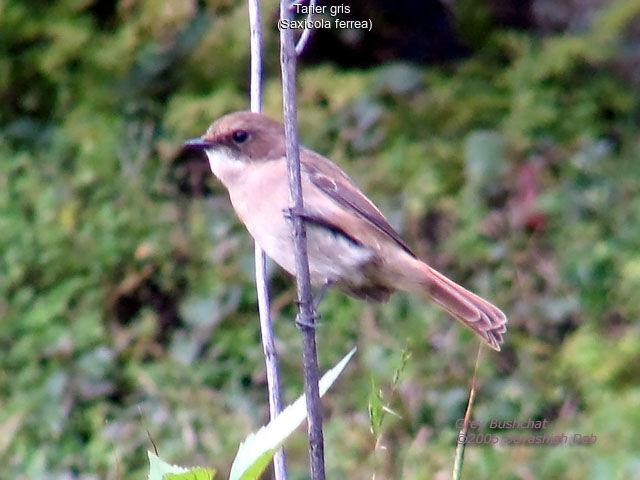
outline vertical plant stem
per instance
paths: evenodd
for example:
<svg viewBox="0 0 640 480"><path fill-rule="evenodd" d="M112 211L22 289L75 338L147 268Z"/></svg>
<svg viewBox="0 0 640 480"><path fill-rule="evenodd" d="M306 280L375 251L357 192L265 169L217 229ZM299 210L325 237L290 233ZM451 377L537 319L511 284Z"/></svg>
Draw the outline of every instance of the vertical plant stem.
<svg viewBox="0 0 640 480"><path fill-rule="evenodd" d="M266 257L259 245L255 243L255 266L256 284L261 333L267 374L267 383L269 396L270 416L272 421L282 410L282 404L280 396L280 382L277 356L271 319L268 285L266 275ZM260 113L261 107L262 53L262 36L259 0L248 0L251 53L251 81L250 94L251 111ZM287 480L286 459L283 447L274 456L273 460L275 480Z"/></svg>
<svg viewBox="0 0 640 480"><path fill-rule="evenodd" d="M283 91L283 104L286 145L286 153L289 177L292 231L295 253L296 277L299 310L298 324L301 330L303 346L304 389L306 398L311 480L325 480L321 403L319 399L318 381L319 377L315 336L313 300L310 279L305 225L299 214L304 211L301 181L297 124L296 83L296 53L292 30L282 28L280 32L280 55ZM292 15L288 0L281 0L280 7L281 19L292 20Z"/></svg>
<svg viewBox="0 0 640 480"><path fill-rule="evenodd" d="M313 30L310 26L306 26L304 30L299 39L295 47L296 55L301 55L308 42ZM307 21L311 22L313 18L317 0L310 0L309 5L309 13L307 17Z"/></svg>
<svg viewBox="0 0 640 480"><path fill-rule="evenodd" d="M265 255L261 248L256 243L255 250L256 285L258 298L258 304L262 339L267 375L267 380L271 421L282 412L282 403L280 395L280 381L277 355L271 321L269 301L269 295L266 277L266 260ZM273 459L275 480L287 480L286 458L283 446L275 454Z"/></svg>
<svg viewBox="0 0 640 480"><path fill-rule="evenodd" d="M466 440L471 413L477 389L477 372L483 346L480 343L478 350L474 369L468 401L465 413L463 427L458 434L457 441L453 472L452 476L453 480L460 480L463 463Z"/></svg>
<svg viewBox="0 0 640 480"><path fill-rule="evenodd" d="M261 113L262 95L261 87L262 75L262 33L259 0L248 0L249 21L250 31L251 65L250 103L251 112Z"/></svg>

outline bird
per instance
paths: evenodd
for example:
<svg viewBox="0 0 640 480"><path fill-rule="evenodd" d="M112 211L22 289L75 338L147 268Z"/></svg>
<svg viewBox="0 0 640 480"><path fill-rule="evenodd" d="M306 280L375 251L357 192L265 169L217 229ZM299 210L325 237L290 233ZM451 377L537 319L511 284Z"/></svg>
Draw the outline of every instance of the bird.
<svg viewBox="0 0 640 480"><path fill-rule="evenodd" d="M332 286L353 297L370 302L386 302L395 290L418 294L429 299L478 335L482 341L499 352L507 326L507 318L499 308L438 272L416 256L375 205L340 167L324 156L300 146L300 161L303 208L298 214L303 220L306 228L310 281L317 286ZM212 172L227 190L235 212L255 241L273 261L295 277L295 259L291 226L291 216L284 126L279 122L260 113L241 111L225 115L213 123L202 136L186 141L184 147L205 151Z"/></svg>

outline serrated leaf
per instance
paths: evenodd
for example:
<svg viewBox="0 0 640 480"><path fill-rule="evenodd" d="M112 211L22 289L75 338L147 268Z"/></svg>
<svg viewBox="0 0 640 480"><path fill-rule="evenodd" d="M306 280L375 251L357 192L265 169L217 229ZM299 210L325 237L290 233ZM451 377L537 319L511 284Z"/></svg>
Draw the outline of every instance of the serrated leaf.
<svg viewBox="0 0 640 480"><path fill-rule="evenodd" d="M214 470L201 467L197 467L184 473L176 474L171 473L167 474L163 477L163 480L211 480L214 478L215 472Z"/></svg>
<svg viewBox="0 0 640 480"><path fill-rule="evenodd" d="M197 467L192 469L188 469L177 465L170 464L164 461L152 452L148 451L150 467L148 480L212 480L215 474L214 470L201 467Z"/></svg>
<svg viewBox="0 0 640 480"><path fill-rule="evenodd" d="M186 473L189 469L175 465L170 464L166 462L161 459L156 455L150 451L148 451L149 464L150 464L148 480L163 480L166 474L179 474Z"/></svg>
<svg viewBox="0 0 640 480"><path fill-rule="evenodd" d="M303 394L292 404L282 411L278 417L256 432L250 434L240 446L233 463L229 480L253 480L258 479L282 443L302 422L306 417L306 404L305 397ZM356 351L355 347L337 364L322 377L319 383L319 392L322 397L335 381Z"/></svg>

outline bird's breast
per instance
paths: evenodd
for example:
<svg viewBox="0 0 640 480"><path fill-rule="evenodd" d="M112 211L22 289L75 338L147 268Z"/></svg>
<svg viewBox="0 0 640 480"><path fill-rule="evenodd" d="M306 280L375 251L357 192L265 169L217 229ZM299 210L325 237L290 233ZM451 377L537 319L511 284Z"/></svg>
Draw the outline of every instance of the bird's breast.
<svg viewBox="0 0 640 480"><path fill-rule="evenodd" d="M231 200L237 214L257 243L274 261L291 274L295 274L295 259L289 213L289 188L285 159L251 165L228 186ZM341 233L323 226L312 223L306 223L307 247L311 277L313 284L322 284L328 281L335 283L345 281L356 284L363 283L363 266L373 258L374 253L371 249L356 242ZM305 209L322 210L317 204L317 196L305 193Z"/></svg>

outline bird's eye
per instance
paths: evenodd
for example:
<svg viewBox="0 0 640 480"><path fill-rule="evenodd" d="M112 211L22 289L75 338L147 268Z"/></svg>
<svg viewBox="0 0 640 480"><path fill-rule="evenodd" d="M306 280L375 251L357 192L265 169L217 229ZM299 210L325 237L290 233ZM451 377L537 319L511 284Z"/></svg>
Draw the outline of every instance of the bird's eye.
<svg viewBox="0 0 640 480"><path fill-rule="evenodd" d="M247 139L249 135L247 131L243 130L237 130L232 134L232 138L235 143L240 144L244 143Z"/></svg>

